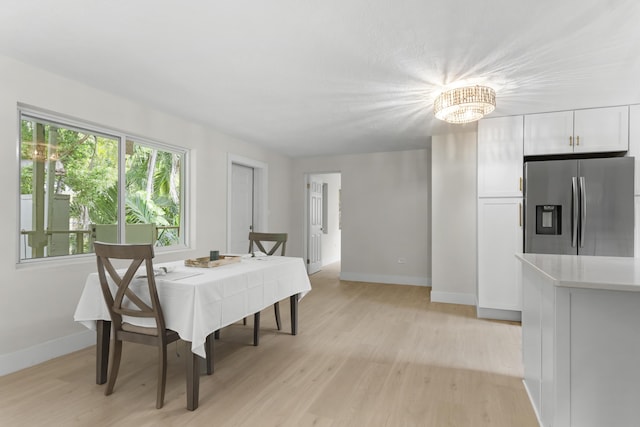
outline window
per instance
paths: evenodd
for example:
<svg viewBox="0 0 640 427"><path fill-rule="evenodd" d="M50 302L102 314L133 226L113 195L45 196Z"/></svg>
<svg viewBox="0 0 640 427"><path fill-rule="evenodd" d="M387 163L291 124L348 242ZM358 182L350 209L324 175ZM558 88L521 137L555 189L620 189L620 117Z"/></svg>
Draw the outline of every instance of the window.
<svg viewBox="0 0 640 427"><path fill-rule="evenodd" d="M20 116L20 261L43 258L81 254L93 251L93 241L137 243L153 243L157 248L184 244L184 184L186 151L104 129L98 129L69 121L22 110Z"/></svg>

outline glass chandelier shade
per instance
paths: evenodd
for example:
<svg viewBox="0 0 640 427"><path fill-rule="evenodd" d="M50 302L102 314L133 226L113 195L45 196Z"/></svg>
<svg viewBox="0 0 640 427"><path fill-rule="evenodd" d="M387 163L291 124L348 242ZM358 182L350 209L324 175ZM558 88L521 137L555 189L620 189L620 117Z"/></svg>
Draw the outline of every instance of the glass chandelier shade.
<svg viewBox="0 0 640 427"><path fill-rule="evenodd" d="M459 124L473 122L494 111L496 103L495 98L495 92L491 87L477 85L451 89L440 94L434 101L434 113L436 118L450 123Z"/></svg>

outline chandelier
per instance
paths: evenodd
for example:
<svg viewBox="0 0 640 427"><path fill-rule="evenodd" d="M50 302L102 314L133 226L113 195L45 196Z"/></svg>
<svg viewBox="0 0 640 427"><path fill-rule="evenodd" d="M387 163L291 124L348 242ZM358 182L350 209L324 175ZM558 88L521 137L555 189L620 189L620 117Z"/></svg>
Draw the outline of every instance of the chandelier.
<svg viewBox="0 0 640 427"><path fill-rule="evenodd" d="M51 161L57 161L59 158L57 151L57 147L51 145L45 142L39 142L23 141L23 144L28 145L32 145L33 149L29 149L30 158L34 161L40 162Z"/></svg>
<svg viewBox="0 0 640 427"><path fill-rule="evenodd" d="M477 85L451 89L440 94L434 101L434 115L439 119L451 123L458 124L471 122L479 120L485 115L491 113L495 108L495 92L491 87Z"/></svg>

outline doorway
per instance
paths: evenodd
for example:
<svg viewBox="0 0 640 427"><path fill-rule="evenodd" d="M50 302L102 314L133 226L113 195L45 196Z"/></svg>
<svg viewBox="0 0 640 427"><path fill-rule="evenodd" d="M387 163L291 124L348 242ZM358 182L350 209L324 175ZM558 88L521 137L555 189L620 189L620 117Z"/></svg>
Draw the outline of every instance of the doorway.
<svg viewBox="0 0 640 427"><path fill-rule="evenodd" d="M305 229L305 251L307 262L308 274L312 274L322 269L322 267L340 261L341 257L341 206L340 202L341 192L341 173L306 174L306 186L305 209L306 214Z"/></svg>
<svg viewBox="0 0 640 427"><path fill-rule="evenodd" d="M227 253L243 254L248 252L249 244L248 236L251 231L264 229L266 224L267 164L238 156L229 155L228 168L228 186L227 239Z"/></svg>

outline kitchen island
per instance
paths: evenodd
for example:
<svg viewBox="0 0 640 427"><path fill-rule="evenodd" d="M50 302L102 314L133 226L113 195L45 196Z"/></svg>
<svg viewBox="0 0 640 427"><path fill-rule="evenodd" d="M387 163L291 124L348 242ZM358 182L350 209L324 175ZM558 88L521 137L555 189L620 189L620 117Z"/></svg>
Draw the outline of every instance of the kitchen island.
<svg viewBox="0 0 640 427"><path fill-rule="evenodd" d="M524 369L524 383L541 425L548 427L581 426L640 426L640 259L611 257L536 254L516 254L520 261L523 289L522 328L522 342Z"/></svg>

